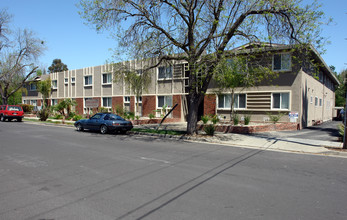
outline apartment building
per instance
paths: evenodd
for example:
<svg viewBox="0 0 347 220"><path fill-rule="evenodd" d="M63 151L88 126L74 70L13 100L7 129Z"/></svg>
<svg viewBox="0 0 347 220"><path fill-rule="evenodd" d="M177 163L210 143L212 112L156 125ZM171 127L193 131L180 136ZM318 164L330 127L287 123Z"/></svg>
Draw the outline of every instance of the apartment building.
<svg viewBox="0 0 347 220"><path fill-rule="evenodd" d="M234 106L235 112L241 116L246 115L251 115L253 121L269 121L269 114L276 114L280 112L286 116L281 117L281 121L290 121L299 123L303 127L310 126L318 122L331 120L334 113L333 109L335 104L335 88L339 83L337 79L317 51L312 46L306 63L298 59L299 53L294 46L269 44L259 50L255 44L249 44L232 50L230 54L253 53L260 55L266 51L266 55L262 57L262 63L272 68L273 71L278 73L278 77L268 82L263 82L257 87L236 89ZM146 117L153 114L159 117L167 112L173 105L178 104L170 116L175 121L184 121L187 113L186 100L189 70L189 66L182 62L177 62L170 65L163 65L151 70L151 83L137 103L134 95L124 82L114 82L111 66L107 65L96 66L50 74L34 79L41 80L50 77L52 81L52 92L50 98L51 105L55 105L61 100L68 98L76 100L77 104L75 110L80 114L86 114L91 111L95 112L100 107L107 108L113 111L120 107ZM216 94L216 86L212 81L201 106L199 114L216 114L222 119L229 120L231 108L231 93L227 91ZM23 97L23 103L31 104L40 108L42 101L42 97L36 90L35 83L27 84L28 94ZM138 61L129 61L132 69L140 73L145 63ZM304 63L318 64L316 65L304 65ZM90 105L92 99L94 106Z"/></svg>

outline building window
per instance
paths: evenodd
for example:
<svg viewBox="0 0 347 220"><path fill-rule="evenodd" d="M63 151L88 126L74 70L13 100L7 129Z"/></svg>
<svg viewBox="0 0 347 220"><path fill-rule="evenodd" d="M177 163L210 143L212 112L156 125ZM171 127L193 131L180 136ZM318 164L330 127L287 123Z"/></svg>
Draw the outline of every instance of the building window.
<svg viewBox="0 0 347 220"><path fill-rule="evenodd" d="M124 103L130 103L130 96L124 96Z"/></svg>
<svg viewBox="0 0 347 220"><path fill-rule="evenodd" d="M34 106L37 106L37 100L30 100L30 104Z"/></svg>
<svg viewBox="0 0 347 220"><path fill-rule="evenodd" d="M158 71L159 71L158 75L158 79L171 79L172 77L172 67L170 66L161 66L163 67L158 67Z"/></svg>
<svg viewBox="0 0 347 220"><path fill-rule="evenodd" d="M51 106L57 105L58 104L58 100L56 99L51 99Z"/></svg>
<svg viewBox="0 0 347 220"><path fill-rule="evenodd" d="M52 80L52 87L53 89L57 89L57 80Z"/></svg>
<svg viewBox="0 0 347 220"><path fill-rule="evenodd" d="M272 109L289 110L289 93L273 93L272 96Z"/></svg>
<svg viewBox="0 0 347 220"><path fill-rule="evenodd" d="M313 97L311 95L310 100L311 105L313 102Z"/></svg>
<svg viewBox="0 0 347 220"><path fill-rule="evenodd" d="M64 83L67 84L68 84L69 80L68 78L64 78Z"/></svg>
<svg viewBox="0 0 347 220"><path fill-rule="evenodd" d="M72 77L71 79L71 83L74 84L75 82L75 77Z"/></svg>
<svg viewBox="0 0 347 220"><path fill-rule="evenodd" d="M110 73L104 73L106 74L102 74L102 84L111 84L112 82L112 74Z"/></svg>
<svg viewBox="0 0 347 220"><path fill-rule="evenodd" d="M157 106L158 108L162 108L164 106L171 108L172 106L172 96L158 96L157 99L158 103L157 101Z"/></svg>
<svg viewBox="0 0 347 220"><path fill-rule="evenodd" d="M322 107L322 99L320 97L319 102L319 106Z"/></svg>
<svg viewBox="0 0 347 220"><path fill-rule="evenodd" d="M142 97L141 96L139 97L138 98L139 101L138 102L141 103L142 103ZM137 103L137 100L136 95L135 98L135 103Z"/></svg>
<svg viewBox="0 0 347 220"><path fill-rule="evenodd" d="M315 106L318 106L318 97L315 97Z"/></svg>
<svg viewBox="0 0 347 220"><path fill-rule="evenodd" d="M278 71L286 71L291 69L291 55L289 54L277 54L273 55L273 70Z"/></svg>
<svg viewBox="0 0 347 220"><path fill-rule="evenodd" d="M231 94L227 94L225 95L219 95L218 98L218 108L221 109L231 109L232 98L231 100L232 95ZM234 109L245 109L246 107L246 94L234 94Z"/></svg>
<svg viewBox="0 0 347 220"><path fill-rule="evenodd" d="M112 106L112 98L110 97L106 97L102 99L102 103L103 107L111 108Z"/></svg>
<svg viewBox="0 0 347 220"><path fill-rule="evenodd" d="M29 90L32 91L36 91L37 90L37 86L36 83L31 83L29 86Z"/></svg>
<svg viewBox="0 0 347 220"><path fill-rule="evenodd" d="M89 109L89 112L86 106L86 101L88 100L92 100L92 98L84 98L84 104L83 102L84 108L84 114L90 114L92 111L92 109Z"/></svg>
<svg viewBox="0 0 347 220"><path fill-rule="evenodd" d="M84 79L84 86L91 86L92 84L92 76L85 76Z"/></svg>

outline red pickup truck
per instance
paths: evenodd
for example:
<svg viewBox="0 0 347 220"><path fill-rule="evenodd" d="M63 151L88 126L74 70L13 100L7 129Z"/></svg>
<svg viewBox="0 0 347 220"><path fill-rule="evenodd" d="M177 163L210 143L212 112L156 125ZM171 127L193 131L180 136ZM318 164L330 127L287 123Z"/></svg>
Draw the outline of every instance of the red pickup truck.
<svg viewBox="0 0 347 220"><path fill-rule="evenodd" d="M4 122L7 118L8 121L12 121L10 120L15 119L19 122L21 122L23 117L24 117L24 113L22 108L20 107L22 106L12 105L1 105L0 108L0 121Z"/></svg>

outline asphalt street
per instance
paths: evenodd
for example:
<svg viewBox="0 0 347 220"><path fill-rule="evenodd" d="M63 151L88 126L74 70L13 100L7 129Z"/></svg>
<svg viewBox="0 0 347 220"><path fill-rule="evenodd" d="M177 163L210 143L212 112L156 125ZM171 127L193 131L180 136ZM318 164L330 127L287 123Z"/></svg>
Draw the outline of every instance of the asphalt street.
<svg viewBox="0 0 347 220"><path fill-rule="evenodd" d="M103 135L96 132L77 132L74 128L13 122L1 122L0 127L0 219L9 220L29 219L34 220L70 220L81 219L85 220L138 219L164 220L179 219L201 220L224 219L346 219L347 177L346 171L347 159L343 158L275 152L264 150L239 148L223 145L195 143L146 136L109 134Z"/></svg>

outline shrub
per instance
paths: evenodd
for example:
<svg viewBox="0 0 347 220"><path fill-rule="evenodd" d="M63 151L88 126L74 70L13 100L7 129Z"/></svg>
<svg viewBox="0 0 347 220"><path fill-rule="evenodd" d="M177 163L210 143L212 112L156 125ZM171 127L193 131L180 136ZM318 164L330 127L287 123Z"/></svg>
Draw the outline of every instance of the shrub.
<svg viewBox="0 0 347 220"><path fill-rule="evenodd" d="M215 125L219 120L219 119L217 115L213 115L212 117L211 115L211 122Z"/></svg>
<svg viewBox="0 0 347 220"><path fill-rule="evenodd" d="M151 113L150 113L148 117L151 119L155 118L155 115Z"/></svg>
<svg viewBox="0 0 347 220"><path fill-rule="evenodd" d="M20 104L21 108L22 106L23 111L27 113L31 113L33 111L34 107L33 105L25 104Z"/></svg>
<svg viewBox="0 0 347 220"><path fill-rule="evenodd" d="M74 115L73 118L74 121L77 121L83 118L82 117L81 115Z"/></svg>
<svg viewBox="0 0 347 220"><path fill-rule="evenodd" d="M135 118L135 113L133 112L128 112L129 119L134 120Z"/></svg>
<svg viewBox="0 0 347 220"><path fill-rule="evenodd" d="M247 125L249 124L251 119L251 115L245 115L244 118L244 124Z"/></svg>
<svg viewBox="0 0 347 220"><path fill-rule="evenodd" d="M102 113L108 113L109 111L109 109L104 107L100 107L100 108L99 112Z"/></svg>
<svg viewBox="0 0 347 220"><path fill-rule="evenodd" d="M268 114L270 121L271 121L275 124L285 115L282 113L278 112L278 114L277 115L273 115L270 113L268 113Z"/></svg>
<svg viewBox="0 0 347 220"><path fill-rule="evenodd" d="M40 120L41 121L46 121L48 119L50 112L49 108L44 108L39 111L37 113Z"/></svg>
<svg viewBox="0 0 347 220"><path fill-rule="evenodd" d="M235 125L239 124L240 118L241 117L237 114L235 112L232 116L233 124Z"/></svg>
<svg viewBox="0 0 347 220"><path fill-rule="evenodd" d="M124 116L125 116L125 112L122 106L117 104L115 108L117 109L115 110L117 115Z"/></svg>
<svg viewBox="0 0 347 220"><path fill-rule="evenodd" d="M205 115L203 116L201 116L201 121L202 121L205 126L209 120L209 116Z"/></svg>
<svg viewBox="0 0 347 220"><path fill-rule="evenodd" d="M64 116L60 114L56 114L53 118L54 119L62 119L63 117Z"/></svg>
<svg viewBox="0 0 347 220"><path fill-rule="evenodd" d="M139 120L140 118L141 117L137 115L136 117L135 115L136 120Z"/></svg>
<svg viewBox="0 0 347 220"><path fill-rule="evenodd" d="M207 135L213 136L215 132L215 126L213 124L209 124L204 126L204 131L205 131Z"/></svg>

